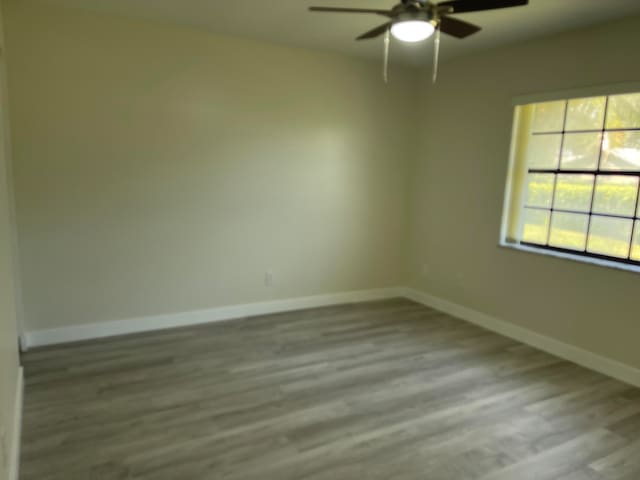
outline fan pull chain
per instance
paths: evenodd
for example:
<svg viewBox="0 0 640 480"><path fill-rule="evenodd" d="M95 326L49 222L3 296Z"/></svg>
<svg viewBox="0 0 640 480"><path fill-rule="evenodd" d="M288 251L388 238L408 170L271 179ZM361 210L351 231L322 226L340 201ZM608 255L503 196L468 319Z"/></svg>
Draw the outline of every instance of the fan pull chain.
<svg viewBox="0 0 640 480"><path fill-rule="evenodd" d="M384 58L383 73L383 77L385 84L388 84L388 72L389 62L390 40L390 31L388 28L384 37Z"/></svg>
<svg viewBox="0 0 640 480"><path fill-rule="evenodd" d="M440 28L436 28L436 34L434 44L435 49L434 56L433 76L432 80L434 85L437 81L439 68L440 40L440 35L441 33Z"/></svg>

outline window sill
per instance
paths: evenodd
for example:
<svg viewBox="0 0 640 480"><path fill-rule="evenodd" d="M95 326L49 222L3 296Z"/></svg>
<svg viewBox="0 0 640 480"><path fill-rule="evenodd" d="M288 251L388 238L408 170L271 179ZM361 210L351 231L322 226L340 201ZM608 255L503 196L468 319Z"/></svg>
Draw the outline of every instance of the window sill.
<svg viewBox="0 0 640 480"><path fill-rule="evenodd" d="M584 263L619 270L630 272L640 273L640 266L631 265L617 262L578 255L539 248L517 244L509 243L501 241L499 245L500 247L523 252L536 254Z"/></svg>

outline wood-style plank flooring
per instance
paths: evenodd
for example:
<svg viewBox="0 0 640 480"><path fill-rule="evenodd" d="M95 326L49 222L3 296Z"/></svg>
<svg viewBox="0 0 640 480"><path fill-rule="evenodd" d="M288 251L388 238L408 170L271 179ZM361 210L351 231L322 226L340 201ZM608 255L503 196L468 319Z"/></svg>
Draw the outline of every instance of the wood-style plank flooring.
<svg viewBox="0 0 640 480"><path fill-rule="evenodd" d="M26 382L21 480L170 480L346 480L350 479L401 480L640 480L640 390L406 300L397 300L324 308L37 350L25 354Z"/></svg>

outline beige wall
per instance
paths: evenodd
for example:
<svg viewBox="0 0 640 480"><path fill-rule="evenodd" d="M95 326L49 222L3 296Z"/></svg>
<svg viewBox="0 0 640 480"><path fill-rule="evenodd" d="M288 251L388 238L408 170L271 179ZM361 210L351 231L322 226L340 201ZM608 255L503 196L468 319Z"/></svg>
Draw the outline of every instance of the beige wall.
<svg viewBox="0 0 640 480"><path fill-rule="evenodd" d="M428 89L422 101L423 111L422 128L426 133L412 172L413 184L409 265L411 286L440 297L628 364L640 367L640 316L638 308L640 277L636 274L500 248L498 243L508 160L512 117L511 97L524 94L640 80L640 65L637 61L637 48L640 43L640 17L608 25L473 55L442 65L439 85ZM423 82L429 81L425 71Z"/></svg>
<svg viewBox="0 0 640 480"><path fill-rule="evenodd" d="M18 369L19 363L17 343L16 309L13 267L13 250L14 234L9 176L8 142L6 133L8 129L6 92L4 82L4 50L2 28L3 18L0 10L0 437L4 436L4 440L0 439L0 449L4 448L5 452L0 452L0 480L9 479L9 463L14 455L14 426L16 410L15 400L18 383Z"/></svg>
<svg viewBox="0 0 640 480"><path fill-rule="evenodd" d="M405 228L411 91L416 84L415 72L395 69L390 87L381 82L381 65L329 54L282 47L174 27L51 7L24 0L5 1L17 205L26 329L34 330L282 298L398 285L402 280ZM264 273L274 273L274 287L264 287Z"/></svg>

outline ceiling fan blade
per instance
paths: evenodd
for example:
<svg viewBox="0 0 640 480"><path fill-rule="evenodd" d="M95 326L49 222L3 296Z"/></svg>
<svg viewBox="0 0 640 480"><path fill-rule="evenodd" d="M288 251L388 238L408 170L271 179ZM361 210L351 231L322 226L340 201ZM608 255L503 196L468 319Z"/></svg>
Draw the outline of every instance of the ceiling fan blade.
<svg viewBox="0 0 640 480"><path fill-rule="evenodd" d="M439 29L443 32L460 39L465 38L480 31L481 27L472 24L461 20L452 18L447 16L443 16L440 21Z"/></svg>
<svg viewBox="0 0 640 480"><path fill-rule="evenodd" d="M315 12L341 13L348 13L375 14L389 17L393 16L391 10L372 9L346 8L332 7L310 7L309 10Z"/></svg>
<svg viewBox="0 0 640 480"><path fill-rule="evenodd" d="M360 40L371 39L379 36L383 34L391 27L392 23L388 22L365 33L355 39Z"/></svg>
<svg viewBox="0 0 640 480"><path fill-rule="evenodd" d="M530 0L452 0L448 1L442 2L437 5L438 9L446 13L461 13L497 9L527 5Z"/></svg>

